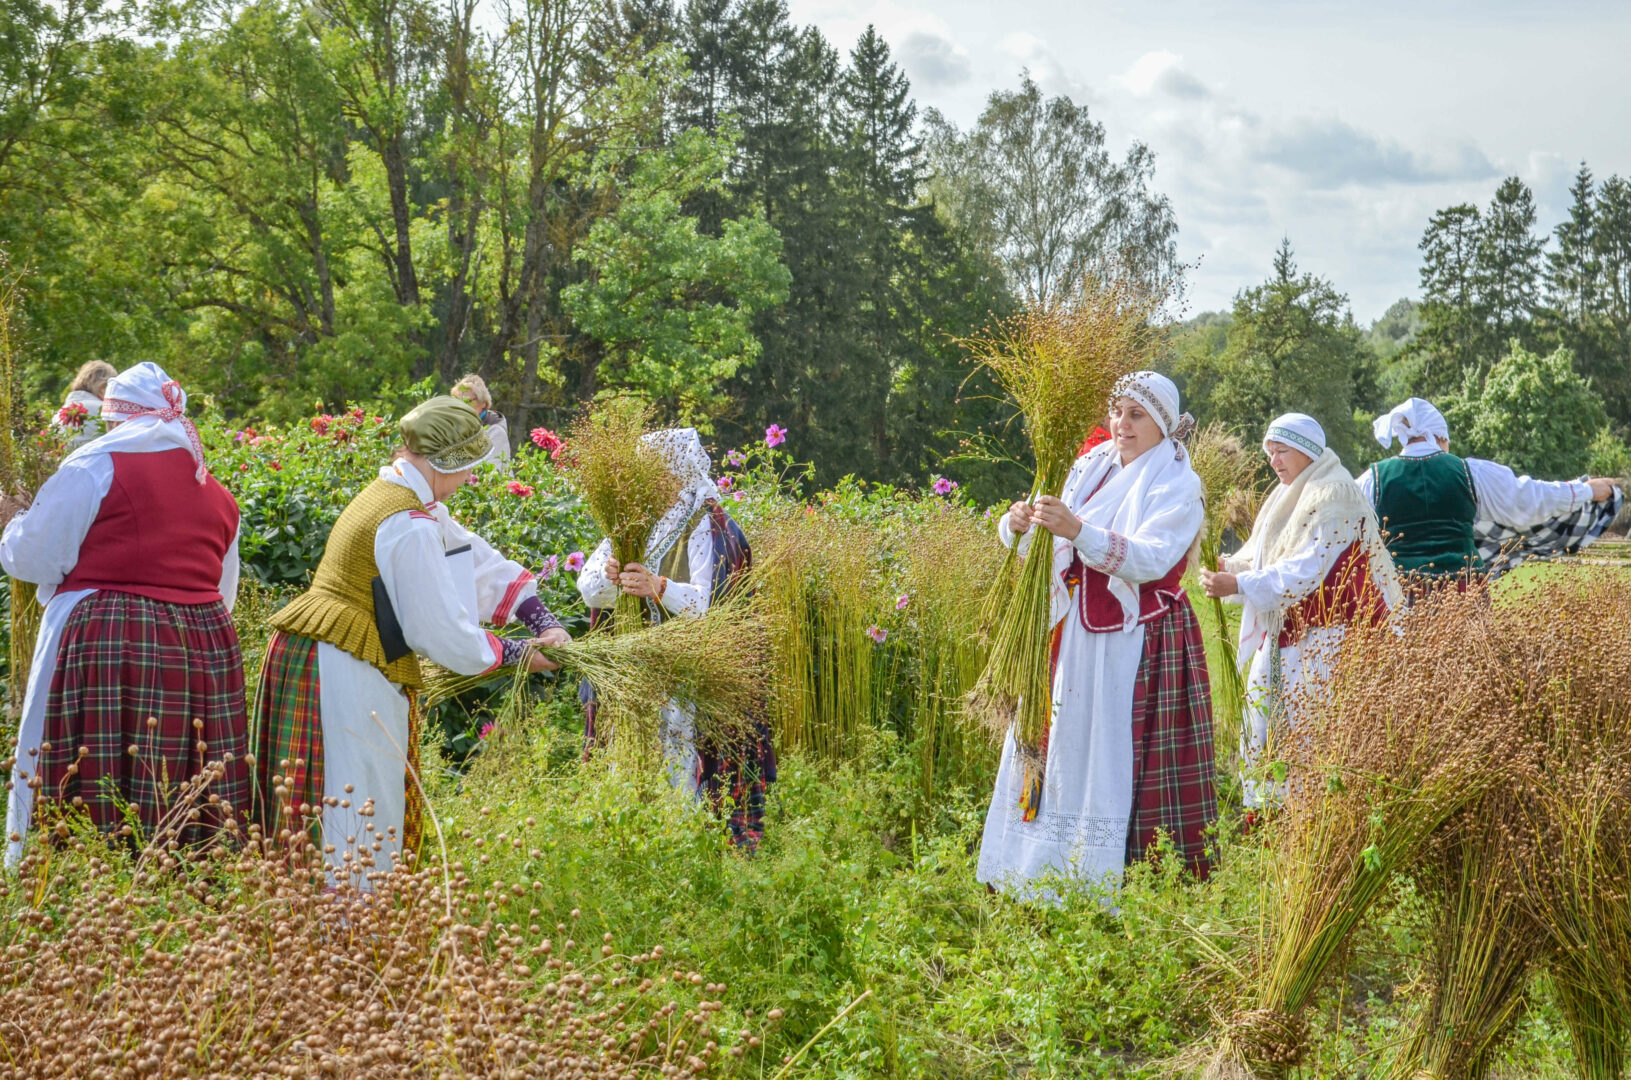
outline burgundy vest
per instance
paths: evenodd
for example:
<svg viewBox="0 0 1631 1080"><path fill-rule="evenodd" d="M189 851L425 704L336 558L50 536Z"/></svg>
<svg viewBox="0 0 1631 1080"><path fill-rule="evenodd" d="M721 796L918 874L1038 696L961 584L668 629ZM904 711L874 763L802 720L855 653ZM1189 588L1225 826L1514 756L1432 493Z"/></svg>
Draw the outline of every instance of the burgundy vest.
<svg viewBox="0 0 1631 1080"><path fill-rule="evenodd" d="M1064 574L1064 583L1075 590L1079 615L1083 628L1093 633L1122 631L1124 620L1123 604L1109 591L1109 576L1082 563L1078 553ZM1144 624L1164 614L1183 593L1181 581L1186 561L1181 559L1162 578L1138 585L1139 601L1138 624Z"/></svg>
<svg viewBox="0 0 1631 1080"><path fill-rule="evenodd" d="M1385 621L1387 615L1386 600L1369 575L1369 561L1362 551L1361 542L1356 540L1341 554L1320 586L1307 596L1287 613L1277 643L1281 649L1296 644L1308 629L1366 623L1375 624Z"/></svg>
<svg viewBox="0 0 1631 1080"><path fill-rule="evenodd" d="M221 600L219 589L224 559L236 532L240 512L233 498L212 475L201 486L195 479L196 463L188 450L179 448L155 453L109 453L114 472L112 483L81 546L77 563L59 590L94 589L122 592L178 604L199 604Z"/></svg>

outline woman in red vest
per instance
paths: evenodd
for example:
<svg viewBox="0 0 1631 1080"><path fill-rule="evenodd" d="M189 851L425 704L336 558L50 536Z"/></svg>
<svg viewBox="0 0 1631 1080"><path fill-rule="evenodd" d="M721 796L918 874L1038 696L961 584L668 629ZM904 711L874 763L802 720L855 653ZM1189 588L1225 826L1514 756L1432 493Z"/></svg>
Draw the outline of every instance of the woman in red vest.
<svg viewBox="0 0 1631 1080"><path fill-rule="evenodd" d="M1170 379L1142 370L1122 380L1110 400L1107 440L1087 450L1076 462L1060 495L1015 503L999 524L1000 539L1024 552L1033 549L1039 529L1051 547L1055 630L1052 721L1042 750L1044 766L1040 788L1026 783L1027 767L1011 733L1006 742L978 858L978 880L1026 895L1038 895L1037 879L1051 877L1115 886L1125 864L1145 858L1161 831L1170 836L1180 858L1200 877L1209 871L1205 831L1216 816L1211 700L1200 627L1179 580L1204 520L1201 483L1180 440L1193 426Z"/></svg>
<svg viewBox="0 0 1631 1080"><path fill-rule="evenodd" d="M247 808L246 725L242 661L230 611L238 583L238 508L233 498L206 470L197 431L185 416L186 394L157 364L143 362L110 380L101 411L109 433L71 453L26 509L11 518L0 541L0 563L11 576L36 584L44 609L21 720L8 807L8 862L16 862L28 830L60 819L47 805L81 811L104 832L125 832L127 806L138 815L143 841L165 825L165 839L189 845L237 825L237 812ZM221 772L184 804L177 798L209 768Z"/></svg>

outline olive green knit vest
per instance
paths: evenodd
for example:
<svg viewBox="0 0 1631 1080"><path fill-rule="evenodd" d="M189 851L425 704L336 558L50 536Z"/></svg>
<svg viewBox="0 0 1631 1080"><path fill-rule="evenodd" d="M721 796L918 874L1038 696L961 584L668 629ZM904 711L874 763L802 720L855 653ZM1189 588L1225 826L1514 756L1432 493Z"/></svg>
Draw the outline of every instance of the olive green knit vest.
<svg viewBox="0 0 1631 1080"><path fill-rule="evenodd" d="M309 590L272 616L272 627L285 633L328 643L378 668L390 681L415 690L423 686L417 655L411 654L387 664L376 622L372 583L379 572L374 556L376 532L384 520L399 512L425 509L422 501L411 489L383 480L376 480L352 500L334 524Z"/></svg>
<svg viewBox="0 0 1631 1080"><path fill-rule="evenodd" d="M1476 496L1465 460L1445 452L1416 457L1396 457L1379 461L1373 468L1375 509L1387 536L1386 544L1400 572L1443 578L1482 568L1474 538L1473 528L1477 515Z"/></svg>

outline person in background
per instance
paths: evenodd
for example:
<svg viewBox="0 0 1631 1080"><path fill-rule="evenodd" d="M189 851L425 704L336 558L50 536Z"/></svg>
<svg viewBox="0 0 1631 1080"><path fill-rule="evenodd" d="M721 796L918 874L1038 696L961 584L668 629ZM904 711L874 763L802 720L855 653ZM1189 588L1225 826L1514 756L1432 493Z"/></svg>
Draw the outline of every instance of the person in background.
<svg viewBox="0 0 1631 1080"><path fill-rule="evenodd" d="M1293 728L1300 718L1291 711L1299 686L1327 677L1350 624L1383 620L1403 603L1403 592L1372 507L1334 451L1326 446L1324 429L1310 415L1291 413L1275 418L1266 431L1262 447L1280 484L1265 500L1242 551L1222 558L1216 572L1204 567L1199 573L1205 595L1243 604L1238 655L1249 668L1241 749L1245 806L1257 809L1273 796L1270 786L1249 775L1283 724Z"/></svg>
<svg viewBox="0 0 1631 1080"><path fill-rule="evenodd" d="M319 806L321 847L336 876L364 889L374 868L389 869L395 855L418 848L420 819L416 693L423 685L419 656L465 676L525 662L533 672L556 666L527 645L564 644L570 637L536 594L536 577L454 521L444 504L491 449L477 412L458 399L440 395L417 406L398 422L404 447L348 505L334 525L310 588L274 615L253 712L251 741L256 757L254 816L274 843L286 844L303 830L315 834ZM499 638L479 624L503 625L513 620L525 625L532 639Z"/></svg>
<svg viewBox="0 0 1631 1080"><path fill-rule="evenodd" d="M1052 718L1042 751L1044 767L1039 785L1012 732L1008 733L978 855L977 878L995 888L1031 897L1035 880L1051 874L1094 884L1119 885L1124 866L1145 858L1163 830L1188 868L1202 878L1210 872L1205 833L1216 817L1211 694L1200 627L1180 580L1204 521L1202 486L1181 440L1194 427L1171 380L1150 370L1124 377L1112 394L1106 426L1111 437L1078 457L1060 495L1015 502L998 523L999 541L1024 553L1047 543L1054 570L1052 617L1055 622Z"/></svg>
<svg viewBox="0 0 1631 1080"><path fill-rule="evenodd" d="M15 864L31 828L55 821L63 808L76 807L103 833L127 832L127 809L138 817L143 839L152 839L163 822L174 827L162 839L189 845L238 828L238 816L249 809L243 665L230 610L237 593L239 507L206 468L197 432L186 416L186 393L154 363L142 363L112 378L99 407L109 432L71 453L31 503L10 519L0 540L0 563L9 575L36 584L44 609L29 675L8 799L8 862ZM175 815L178 793L212 766L222 769L191 806Z"/></svg>
<svg viewBox="0 0 1631 1080"><path fill-rule="evenodd" d="M709 457L694 428L655 431L642 437L663 452L672 470L686 483L680 497L654 527L642 562L621 564L611 557L611 540L603 540L583 565L577 584L595 622L614 606L620 591L643 599L650 619L703 617L738 586L751 566L751 549L741 527L720 503ZM776 779L776 760L767 723L756 723L753 745L721 747L696 738L694 707L683 701L670 701L661 708L661 741L672 787L699 798L706 796L721 809L729 799L731 843L744 851L754 851L763 836L767 785ZM595 743L598 706L588 685L581 690L586 712L586 749Z"/></svg>
<svg viewBox="0 0 1631 1080"><path fill-rule="evenodd" d="M65 438L67 449L72 450L100 436L104 429L100 416L107 384L118 373L112 365L99 360L85 362L76 374L72 382L64 404L55 415L52 426Z"/></svg>
<svg viewBox="0 0 1631 1080"><path fill-rule="evenodd" d="M1570 482L1541 482L1493 462L1451 455L1448 424L1438 409L1423 399L1413 397L1375 420L1372 431L1378 443L1388 449L1396 439L1402 447L1398 456L1381 460L1357 478L1361 491L1371 501L1387 535L1387 544L1400 572L1426 585L1451 585L1464 589L1484 568L1475 539L1474 524L1483 520L1520 531L1614 496L1614 483L1602 477Z"/></svg>
<svg viewBox="0 0 1631 1080"><path fill-rule="evenodd" d="M491 445L491 453L485 461L504 469L511 455L506 418L493 409L491 395L484 381L479 375L467 374L456 383L452 390L452 396L464 401L477 412Z"/></svg>

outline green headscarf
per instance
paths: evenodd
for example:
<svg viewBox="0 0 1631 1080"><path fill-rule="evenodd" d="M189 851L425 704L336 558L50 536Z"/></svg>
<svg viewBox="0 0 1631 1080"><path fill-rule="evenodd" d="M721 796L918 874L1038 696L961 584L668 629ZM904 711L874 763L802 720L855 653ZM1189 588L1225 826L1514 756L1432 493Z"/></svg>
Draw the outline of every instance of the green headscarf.
<svg viewBox="0 0 1631 1080"><path fill-rule="evenodd" d="M399 429L407 449L428 459L433 468L442 473L456 473L473 467L491 452L492 445L477 413L466 403L449 395L438 395L417 406L399 420Z"/></svg>

